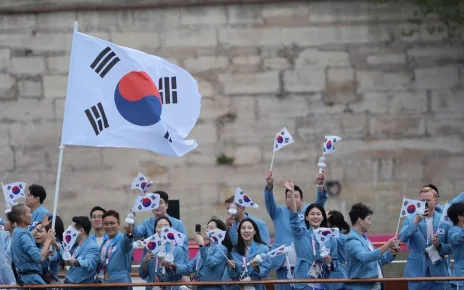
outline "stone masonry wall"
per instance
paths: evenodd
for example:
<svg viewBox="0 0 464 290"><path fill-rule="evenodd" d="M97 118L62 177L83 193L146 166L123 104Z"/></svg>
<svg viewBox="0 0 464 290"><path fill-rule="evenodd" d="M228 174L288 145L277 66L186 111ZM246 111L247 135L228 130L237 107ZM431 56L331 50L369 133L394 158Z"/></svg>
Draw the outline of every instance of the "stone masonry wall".
<svg viewBox="0 0 464 290"><path fill-rule="evenodd" d="M156 187L167 191L173 199L181 199L181 216L191 234L195 223L205 223L212 214L226 217L222 201L232 194L237 184L262 207L258 210L248 210L251 214L267 221L273 233L263 200L264 177L270 165L273 135L285 125L292 134L296 143L277 152L274 165L274 175L291 178L304 189L306 202L314 199L314 182L324 134L341 135L344 139L339 145L337 154L327 157L326 180L338 180L343 186L340 197L330 197L327 207L346 213L352 203L361 200L374 208L376 232L394 232L402 195L414 197L423 183L436 183L442 195L442 203L464 190L464 48L462 39L452 42L443 41L444 33L430 34L425 26L406 21L414 12L414 6L377 5L369 1L302 1L274 4L89 12L68 12L44 14L0 15L0 180L5 183L19 181L43 184L48 192L46 207L52 210L67 78L73 21L78 19L81 32L166 58L190 71L198 80L203 99L200 120L190 135L200 143L199 148L182 158L164 157L140 150L65 147L58 212L68 224L72 216L87 214L92 206L99 205L126 213L133 200L130 183L139 171L156 181ZM235 159L233 166L219 166L215 158L222 153ZM283 191L277 187L276 194L278 202L283 202Z"/></svg>

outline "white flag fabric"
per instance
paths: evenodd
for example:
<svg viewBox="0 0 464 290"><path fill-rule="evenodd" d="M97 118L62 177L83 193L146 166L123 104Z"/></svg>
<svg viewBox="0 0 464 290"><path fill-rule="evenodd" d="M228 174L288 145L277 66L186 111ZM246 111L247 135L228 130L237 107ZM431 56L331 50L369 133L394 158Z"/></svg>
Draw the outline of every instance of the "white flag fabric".
<svg viewBox="0 0 464 290"><path fill-rule="evenodd" d="M331 136L325 136L325 139L323 147L323 155L336 153L335 152L335 144L340 141L342 140L342 138L337 136L329 135Z"/></svg>
<svg viewBox="0 0 464 290"><path fill-rule="evenodd" d="M24 194L26 187L26 183L22 182L16 182L12 183L6 184L2 186L2 190L5 198L6 203L11 205L15 205L17 204L16 200L23 198L25 198L25 194Z"/></svg>
<svg viewBox="0 0 464 290"><path fill-rule="evenodd" d="M207 232L207 234L210 240L211 240L215 243L213 244L222 245L223 240L225 239L226 231L224 231L220 229L216 228L218 229L211 230Z"/></svg>
<svg viewBox="0 0 464 290"><path fill-rule="evenodd" d="M186 235L175 230L176 229L165 227L163 227L161 231L161 237L163 241L163 243L173 243L176 245L183 245L184 241L185 241Z"/></svg>
<svg viewBox="0 0 464 290"><path fill-rule="evenodd" d="M293 138L286 128L285 126L279 133L277 133L274 139L274 152L277 151L282 148L295 142Z"/></svg>
<svg viewBox="0 0 464 290"><path fill-rule="evenodd" d="M135 212L151 211L151 210L159 208L160 199L160 195L158 194L153 193L149 193L142 196L137 196L135 199L134 204L132 210Z"/></svg>
<svg viewBox="0 0 464 290"><path fill-rule="evenodd" d="M162 58L129 48L120 46L79 32L75 29L73 39L61 143L65 145L104 147L138 148L169 156L182 156L199 146L195 140L184 140L195 125L199 116L201 107L201 98L196 80L185 70Z"/></svg>
<svg viewBox="0 0 464 290"><path fill-rule="evenodd" d="M234 202L239 205L244 207L259 208L259 205L254 202L253 201L250 197L243 192L243 190L238 187L236 187L235 195L234 198Z"/></svg>
<svg viewBox="0 0 464 290"><path fill-rule="evenodd" d="M333 237L334 238L339 238L339 229L337 228L331 228L321 227L315 230L314 231L315 237L319 244L322 244L329 240Z"/></svg>
<svg viewBox="0 0 464 290"><path fill-rule="evenodd" d="M150 179L146 178L143 174L139 172L137 176L133 181L131 187L131 189L137 189L141 191L142 193L146 193L148 190L153 184L153 183Z"/></svg>
<svg viewBox="0 0 464 290"><path fill-rule="evenodd" d="M79 231L78 231L71 226L68 226L68 227L64 233L63 234L63 247L66 252L70 252L71 249L76 241L79 234Z"/></svg>
<svg viewBox="0 0 464 290"><path fill-rule="evenodd" d="M447 224L451 226L453 226L453 223L448 216L448 210L451 205L450 203L446 203L443 209L443 212L439 222L439 224Z"/></svg>
<svg viewBox="0 0 464 290"><path fill-rule="evenodd" d="M288 253L289 252L291 247L287 246L283 246L285 247L280 247L272 251L270 251L267 255L271 258L284 254Z"/></svg>
<svg viewBox="0 0 464 290"><path fill-rule="evenodd" d="M154 254L156 255L160 250L164 244L162 239L161 239L157 233L155 233L155 234L148 238L144 240L145 246L146 244L146 249L150 251Z"/></svg>
<svg viewBox="0 0 464 290"><path fill-rule="evenodd" d="M401 211L401 217L403 217L411 215L423 215L425 211L426 206L426 202L422 201L408 199L403 197L403 201Z"/></svg>

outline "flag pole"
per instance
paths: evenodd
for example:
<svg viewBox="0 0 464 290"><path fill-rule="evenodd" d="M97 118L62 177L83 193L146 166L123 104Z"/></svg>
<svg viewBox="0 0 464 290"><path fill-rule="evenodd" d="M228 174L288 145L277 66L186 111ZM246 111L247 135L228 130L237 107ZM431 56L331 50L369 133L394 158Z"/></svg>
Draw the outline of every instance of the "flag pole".
<svg viewBox="0 0 464 290"><path fill-rule="evenodd" d="M64 147L62 144L59 147L60 153L59 151L59 156L58 165L56 182L55 193L54 203L53 212L52 229L55 229L56 218L57 212L57 208L59 195L59 191L61 175L62 164Z"/></svg>
<svg viewBox="0 0 464 290"><path fill-rule="evenodd" d="M269 171L272 171L273 164L274 160L275 154L276 151L274 149L271 161L271 163Z"/></svg>

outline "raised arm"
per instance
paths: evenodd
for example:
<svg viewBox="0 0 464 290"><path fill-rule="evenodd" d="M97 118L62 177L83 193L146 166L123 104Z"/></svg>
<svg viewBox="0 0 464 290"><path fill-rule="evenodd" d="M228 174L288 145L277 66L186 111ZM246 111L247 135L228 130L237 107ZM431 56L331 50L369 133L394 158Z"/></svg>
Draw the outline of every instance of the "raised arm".
<svg viewBox="0 0 464 290"><path fill-rule="evenodd" d="M326 190L324 186L324 174L323 170L321 174L320 172L316 178L316 183L317 187L316 194L316 199L314 203L321 205L323 208L328 199L328 195Z"/></svg>
<svg viewBox="0 0 464 290"><path fill-rule="evenodd" d="M274 198L273 193L273 185L274 181L273 176L271 171L268 171L266 178L266 186L264 190L265 203L267 211L271 218L273 220L277 219L277 217L281 214L281 210L277 205Z"/></svg>

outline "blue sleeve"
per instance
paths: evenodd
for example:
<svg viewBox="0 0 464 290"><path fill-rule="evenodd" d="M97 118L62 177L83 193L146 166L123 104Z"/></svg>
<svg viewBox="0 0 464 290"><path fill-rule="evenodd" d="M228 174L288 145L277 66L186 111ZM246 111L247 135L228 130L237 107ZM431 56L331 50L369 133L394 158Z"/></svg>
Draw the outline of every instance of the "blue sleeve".
<svg viewBox="0 0 464 290"><path fill-rule="evenodd" d="M261 239L265 242L267 246L270 246L270 237L268 229L266 224L264 221L260 221L260 223L258 223L258 225L260 233Z"/></svg>
<svg viewBox="0 0 464 290"><path fill-rule="evenodd" d="M235 263L235 268L232 268L227 265L228 273L229 277L232 279L237 279L239 276L239 269L242 268L242 261L238 261L235 257L236 256L232 254L232 257L231 257Z"/></svg>
<svg viewBox="0 0 464 290"><path fill-rule="evenodd" d="M49 261L50 263L59 261L59 252L55 249L53 247L53 254L50 258L49 256Z"/></svg>
<svg viewBox="0 0 464 290"><path fill-rule="evenodd" d="M229 234L231 241L234 245L237 243L238 237L237 229L236 229L233 224L227 231Z"/></svg>
<svg viewBox="0 0 464 290"><path fill-rule="evenodd" d="M0 225L3 226L4 226L5 220L4 218L0 218Z"/></svg>
<svg viewBox="0 0 464 290"><path fill-rule="evenodd" d="M305 229L301 227L299 219L299 215L300 214L291 212L290 215L290 222L293 235L294 239L300 240L304 238L305 238Z"/></svg>
<svg viewBox="0 0 464 290"><path fill-rule="evenodd" d="M382 258L382 255L379 249L375 249L374 251L369 251L365 250L360 241L355 239L349 239L345 244L345 250L347 254L354 257L359 261L362 263L366 263L378 260Z"/></svg>
<svg viewBox="0 0 464 290"><path fill-rule="evenodd" d="M339 263L338 254L338 240L334 238L331 238L330 241L330 255L332 259L332 261L333 269L329 269L332 271L333 271L339 268L338 261Z"/></svg>
<svg viewBox="0 0 464 290"><path fill-rule="evenodd" d="M464 243L464 230L456 227L452 227L448 232L448 242L452 245L460 245Z"/></svg>
<svg viewBox="0 0 464 290"><path fill-rule="evenodd" d="M389 250L385 252L382 256L381 264L383 265L391 263L395 258L395 257L391 252L390 250Z"/></svg>
<svg viewBox="0 0 464 290"><path fill-rule="evenodd" d="M458 203L464 201L464 192L462 192L453 199L450 204Z"/></svg>
<svg viewBox="0 0 464 290"><path fill-rule="evenodd" d="M326 190L325 187L321 187L317 186L316 189L316 200L314 203L321 205L323 207L325 207L325 205L328 199L328 195Z"/></svg>
<svg viewBox="0 0 464 290"><path fill-rule="evenodd" d="M41 250L36 246L35 242L32 238L32 237L25 234L21 234L19 237L19 242L22 248L31 259L35 262L39 263L42 261L42 257Z"/></svg>
<svg viewBox="0 0 464 290"><path fill-rule="evenodd" d="M267 211L273 221L274 220L278 218L278 217L281 213L281 208L279 208L275 201L275 199L273 195L273 191L272 190L270 191L267 190L267 186L266 185L264 191L265 203Z"/></svg>
<svg viewBox="0 0 464 290"><path fill-rule="evenodd" d="M83 268L87 270L96 269L99 259L99 248L97 247L90 247L86 252L84 258L78 257L78 259L77 259L79 263L81 268Z"/></svg>
<svg viewBox="0 0 464 290"><path fill-rule="evenodd" d="M441 245L439 252L439 253L442 257L446 255L448 255L452 253L452 248L450 244L449 245L448 235L445 235L444 238L445 242L440 241L440 245ZM447 224L446 225L446 229L445 230L447 234L450 230L450 226Z"/></svg>
<svg viewBox="0 0 464 290"><path fill-rule="evenodd" d="M183 251L187 251L187 261L188 259L188 234L185 228L184 224L180 219L176 230L186 235L186 237L182 246L182 248L185 250Z"/></svg>
<svg viewBox="0 0 464 290"><path fill-rule="evenodd" d="M404 222L402 228L400 232L400 241L407 243L411 236L417 232L418 228L411 219L412 218L407 217Z"/></svg>
<svg viewBox="0 0 464 290"><path fill-rule="evenodd" d="M263 259L262 263L260 264L258 270L259 268L258 276L263 279L266 278L267 278L268 275L271 267L271 260L269 259ZM267 250L262 252L263 254L269 252L269 250Z"/></svg>
<svg viewBox="0 0 464 290"><path fill-rule="evenodd" d="M140 225L136 226L134 226L133 233L134 238L149 238L147 237L146 236L146 229L143 221Z"/></svg>
<svg viewBox="0 0 464 290"><path fill-rule="evenodd" d="M207 267L212 268L223 263L227 261L226 257L218 250L217 249L213 255L208 255L208 252L206 247L201 247L200 250L200 255L203 262L203 265ZM226 249L223 245L219 246L216 244L212 246L215 247L222 247L224 248L220 250L225 254L227 251Z"/></svg>
<svg viewBox="0 0 464 290"><path fill-rule="evenodd" d="M199 254L196 255L196 256L187 263L182 263L176 264L176 273L182 275L188 275L191 273L196 271L196 263L197 259L199 256Z"/></svg>
<svg viewBox="0 0 464 290"><path fill-rule="evenodd" d="M133 249L133 240L134 240L133 236L131 237L130 237L124 233L123 236L123 249L125 253L128 253L132 251Z"/></svg>

